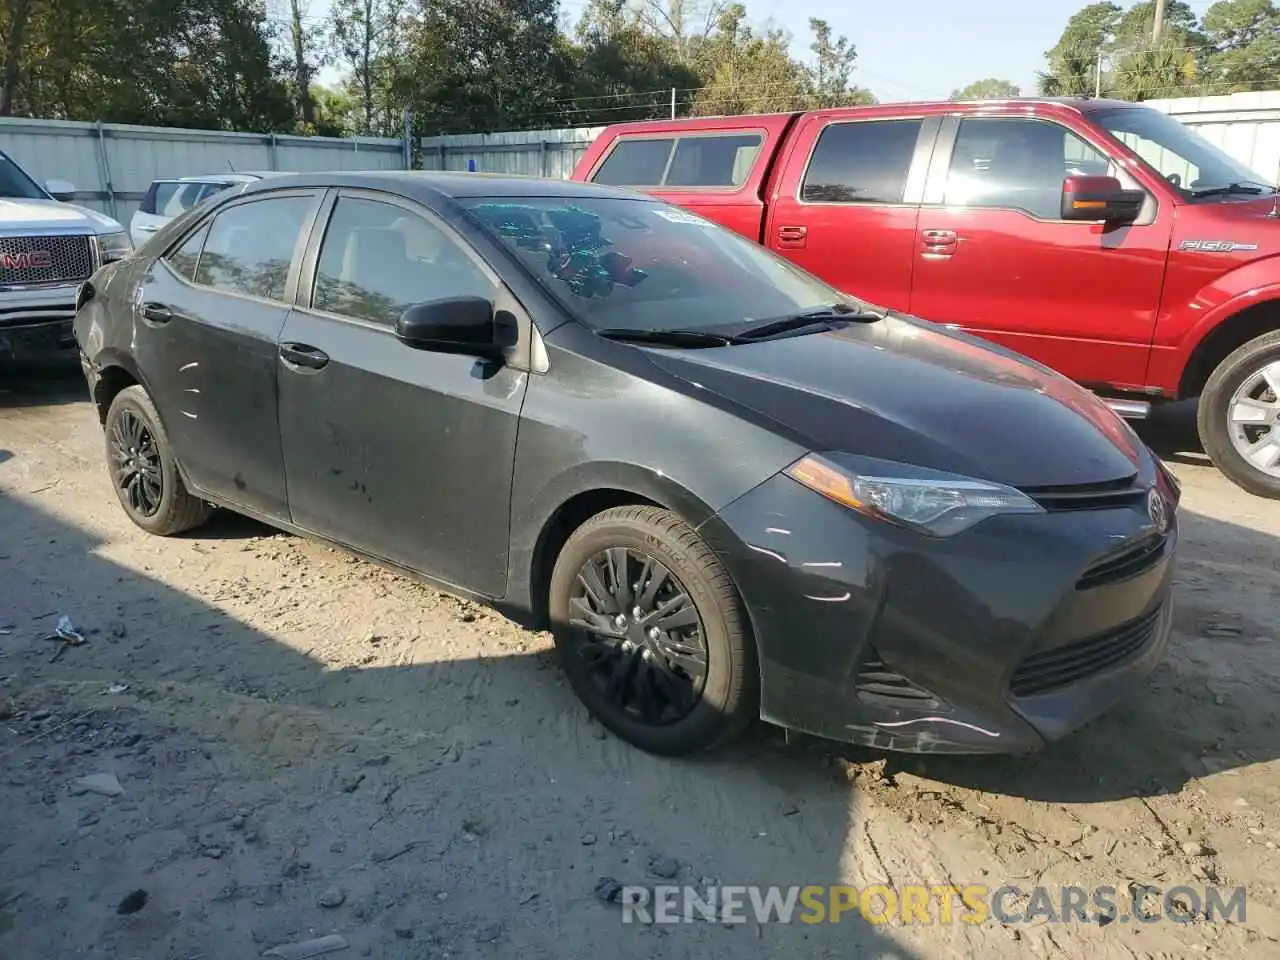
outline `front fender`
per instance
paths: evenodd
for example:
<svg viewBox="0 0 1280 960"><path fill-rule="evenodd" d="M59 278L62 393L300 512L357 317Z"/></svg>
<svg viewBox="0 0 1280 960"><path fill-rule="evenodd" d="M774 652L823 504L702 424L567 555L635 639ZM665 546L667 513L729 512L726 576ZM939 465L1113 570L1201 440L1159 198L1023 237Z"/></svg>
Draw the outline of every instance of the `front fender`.
<svg viewBox="0 0 1280 960"><path fill-rule="evenodd" d="M1150 384L1161 388L1170 395L1176 395L1183 372L1197 348L1209 334L1230 317L1261 303L1280 299L1280 254L1250 262L1216 277L1185 302L1172 309L1161 319L1147 379Z"/></svg>

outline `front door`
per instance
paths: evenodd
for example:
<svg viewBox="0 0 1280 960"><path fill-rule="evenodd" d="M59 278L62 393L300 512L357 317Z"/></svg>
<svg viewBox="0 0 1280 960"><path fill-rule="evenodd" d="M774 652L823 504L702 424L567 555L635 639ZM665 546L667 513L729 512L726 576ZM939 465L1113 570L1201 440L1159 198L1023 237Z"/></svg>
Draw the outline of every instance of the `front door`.
<svg viewBox="0 0 1280 960"><path fill-rule="evenodd" d="M200 491L272 518L288 518L278 420L276 343L292 301L305 227L314 216L320 198L316 191L287 191L235 203L221 209L214 218L174 244L173 250L154 262L139 288L135 305L135 351L149 389L186 476Z"/></svg>
<svg viewBox="0 0 1280 960"><path fill-rule="evenodd" d="M420 207L383 194L344 190L337 198L314 258L314 274L279 338L281 430L293 522L300 527L480 594L502 596L506 583L510 501L517 426L528 378L525 370L472 357L414 349L397 340L393 327L404 307L417 302L476 294L502 304L506 295L498 279L465 244Z"/></svg>
<svg viewBox="0 0 1280 960"><path fill-rule="evenodd" d="M937 118L894 118L847 121L814 114L800 120L770 210L765 232L766 245L832 285L874 304L905 311L910 301L916 225L925 172L938 122Z"/></svg>
<svg viewBox="0 0 1280 960"><path fill-rule="evenodd" d="M935 163L920 215L910 312L929 320L956 326L1025 354L1079 382L1092 385L1138 386L1142 385L1160 298L1173 214L1171 208L1159 209L1150 197L1136 224L1106 228L1096 223L1063 221L1060 216L1063 180L1068 174L1120 176L1128 187L1139 187L1100 150L1061 124L1037 118L978 117L949 122L939 141L940 154L953 141L949 162L941 155Z"/></svg>

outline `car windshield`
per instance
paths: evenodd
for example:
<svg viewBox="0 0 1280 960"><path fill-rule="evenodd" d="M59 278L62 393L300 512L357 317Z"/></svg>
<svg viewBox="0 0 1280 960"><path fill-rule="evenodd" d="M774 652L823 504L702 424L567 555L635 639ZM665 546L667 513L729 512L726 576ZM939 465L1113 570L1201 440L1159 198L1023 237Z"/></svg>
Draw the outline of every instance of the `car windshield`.
<svg viewBox="0 0 1280 960"><path fill-rule="evenodd" d="M25 199L47 199L47 195L14 161L0 152L0 198Z"/></svg>
<svg viewBox="0 0 1280 960"><path fill-rule="evenodd" d="M574 315L591 327L615 330L673 329L698 330L793 315L855 301L761 247L686 211L647 199L583 198L479 198L463 201L481 228L505 244L543 285Z"/></svg>
<svg viewBox="0 0 1280 960"><path fill-rule="evenodd" d="M1271 191L1267 177L1243 164L1176 119L1153 108L1134 107L1102 110L1092 114L1093 118L1181 191L1185 197L1212 196L1221 199L1235 191L1226 188L1245 188L1238 191L1244 195Z"/></svg>

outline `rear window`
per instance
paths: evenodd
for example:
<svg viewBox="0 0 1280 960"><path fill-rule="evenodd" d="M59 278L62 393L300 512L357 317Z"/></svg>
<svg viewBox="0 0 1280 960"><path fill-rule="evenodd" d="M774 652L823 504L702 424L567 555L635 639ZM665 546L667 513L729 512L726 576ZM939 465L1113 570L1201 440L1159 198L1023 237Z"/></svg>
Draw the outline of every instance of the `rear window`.
<svg viewBox="0 0 1280 960"><path fill-rule="evenodd" d="M809 202L864 203L901 203L922 121L915 119L834 123L826 127L820 134L801 188L801 200Z"/></svg>
<svg viewBox="0 0 1280 960"><path fill-rule="evenodd" d="M745 182L759 155L763 140L762 134L753 133L657 138L625 138L618 140L592 178L593 182L612 186L730 188L739 187Z"/></svg>

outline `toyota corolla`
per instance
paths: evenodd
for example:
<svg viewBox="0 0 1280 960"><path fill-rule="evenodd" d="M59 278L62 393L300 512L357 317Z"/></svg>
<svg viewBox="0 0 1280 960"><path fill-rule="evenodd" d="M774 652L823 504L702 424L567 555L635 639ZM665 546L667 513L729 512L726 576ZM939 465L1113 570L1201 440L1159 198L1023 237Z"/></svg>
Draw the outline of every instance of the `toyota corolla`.
<svg viewBox="0 0 1280 960"><path fill-rule="evenodd" d="M80 290L75 329L119 504L140 528L163 536L198 527L217 506L334 543L553 630L564 669L586 708L619 737L653 753L687 753L724 741L754 718L836 739L907 751L1027 752L1072 731L1139 687L1161 657L1169 636L1178 485L1132 430L1087 391L1012 353L844 295L773 254L694 215L637 194L580 184L462 174L360 173L278 177L201 206L163 228L133 259L104 267Z"/></svg>

